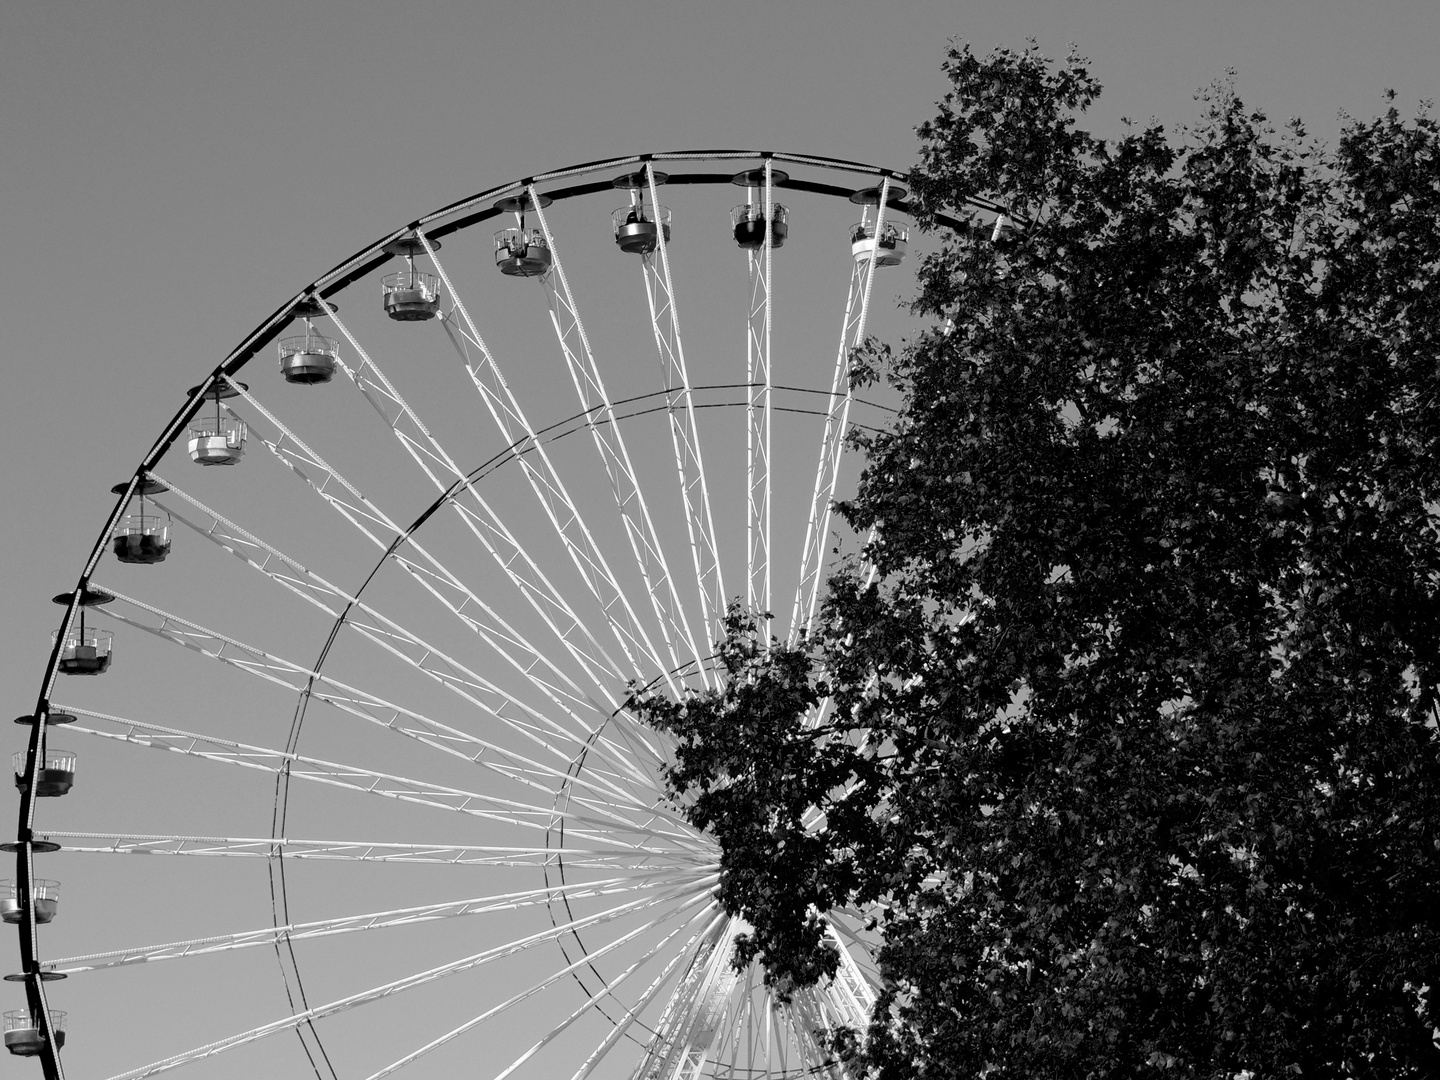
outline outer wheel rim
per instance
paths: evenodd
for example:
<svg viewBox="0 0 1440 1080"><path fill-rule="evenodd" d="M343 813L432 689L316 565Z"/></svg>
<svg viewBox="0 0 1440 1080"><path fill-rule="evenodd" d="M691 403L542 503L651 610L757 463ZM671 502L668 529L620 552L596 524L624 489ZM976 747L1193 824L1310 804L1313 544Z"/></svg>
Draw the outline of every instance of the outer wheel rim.
<svg viewBox="0 0 1440 1080"><path fill-rule="evenodd" d="M633 156L564 169L490 189L423 217L371 245L317 279L256 328L206 380L192 390L191 399L160 436L135 473L100 536L77 586L77 595L83 595L130 495L142 485L165 452L179 439L192 416L228 389L228 377L234 375L289 325L291 312L309 300L312 307L318 306L312 298L335 295L345 287L378 269L386 245L409 233L421 232L438 238L482 223L494 215L482 208L509 194L534 189L536 184L561 182L591 174L605 174L627 167L645 167L652 162L717 161L728 164L740 159L784 162L791 166L838 170L886 182L895 174L873 167L807 156L720 151ZM59 645L47 664L47 669L37 713L48 709L58 667ZM41 851L45 841L32 841L26 831L25 810L22 806L22 830L17 837L18 859L24 863L29 851ZM21 927L22 961L28 962L35 943L33 921ZM76 615L76 604L69 605L59 635L63 639ZM58 1072L53 1053L43 1055L46 1073ZM31 748L44 744L44 725L37 725ZM973 205L989 211L998 208L978 199ZM587 192L566 188L559 199ZM729 175L708 182L729 183ZM942 224L959 225L952 219L941 218ZM35 800L28 800L32 816ZM845 193L837 188L831 195Z"/></svg>

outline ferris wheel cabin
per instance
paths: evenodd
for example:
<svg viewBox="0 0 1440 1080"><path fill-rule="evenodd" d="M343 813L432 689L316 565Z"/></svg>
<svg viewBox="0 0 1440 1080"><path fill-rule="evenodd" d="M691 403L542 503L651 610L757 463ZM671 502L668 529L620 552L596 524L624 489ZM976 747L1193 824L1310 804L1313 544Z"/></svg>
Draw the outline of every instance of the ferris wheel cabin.
<svg viewBox="0 0 1440 1080"><path fill-rule="evenodd" d="M526 230L516 227L497 231L494 236L496 265L505 276L531 277L543 275L549 270L554 260L543 235L539 229Z"/></svg>
<svg viewBox="0 0 1440 1080"><path fill-rule="evenodd" d="M733 208L731 212L732 234L738 246L752 251L765 245L766 223L764 188L766 183L765 169L755 169L737 173L732 179L732 183L747 188L747 202ZM782 247L788 234L788 209L775 201L771 197L770 242L772 249ZM785 171L772 169L770 173L771 186L782 184L790 179Z"/></svg>
<svg viewBox="0 0 1440 1080"><path fill-rule="evenodd" d="M65 636L59 655L58 669L61 674L84 675L98 675L110 667L113 635L110 631L86 627L85 608L110 602L114 597L101 591L85 588L81 593L78 618ZM72 599L72 593L61 593L52 598L54 603L67 607ZM52 646L61 640L58 629L51 636Z"/></svg>
<svg viewBox="0 0 1440 1080"><path fill-rule="evenodd" d="M245 441L248 433L244 423L232 417L227 417L210 424L199 424L192 426L188 448L192 460L201 465L234 465L243 457Z"/></svg>
<svg viewBox="0 0 1440 1080"><path fill-rule="evenodd" d="M59 797L68 793L73 785L77 757L73 752L59 750L46 750L44 766L36 769L36 796L41 797ZM16 787L23 794L26 790L25 777L26 751L18 751L12 757Z"/></svg>
<svg viewBox="0 0 1440 1080"><path fill-rule="evenodd" d="M161 482L146 477L138 486L138 503L136 509L125 517L112 535L112 548L118 561L130 564L154 564L164 561L171 549L170 527L171 519L168 512L147 503L147 496L167 489ZM116 494L124 494L129 485L121 483L111 489Z"/></svg>
<svg viewBox="0 0 1440 1080"><path fill-rule="evenodd" d="M851 226L850 235L852 254L857 262L869 260L873 252L875 265L880 268L902 264L908 250L908 226L888 220L881 222L879 212L881 188L873 187L854 192L849 200L863 207L861 221ZM904 188L891 184L888 188L885 210L903 212L902 201L907 193Z"/></svg>
<svg viewBox="0 0 1440 1080"><path fill-rule="evenodd" d="M616 189L628 190L631 205L614 210L612 214L612 230L616 244L624 253L651 254L658 245L662 231L665 242L669 242L671 234L671 210L666 207L646 206L645 195L649 185L647 173L643 170L616 177L612 184ZM655 170L653 176L656 187L668 181L667 174Z"/></svg>
<svg viewBox="0 0 1440 1080"><path fill-rule="evenodd" d="M27 1010L16 1010L4 1012L4 1044L9 1052L18 1056L35 1056L41 1053L44 1042L43 1035L39 1026ZM49 1016L51 1028L57 1049L62 1048L65 1042L65 1011L51 1010Z"/></svg>
<svg viewBox="0 0 1440 1080"><path fill-rule="evenodd" d="M30 891L31 906L37 925L51 922L57 914L59 882L48 879L32 879ZM22 895L18 882L11 879L0 879L0 921L9 924L20 924L24 917Z"/></svg>
<svg viewBox="0 0 1440 1080"><path fill-rule="evenodd" d="M154 564L164 561L171 549L170 528L171 522L168 513L151 509L135 514L128 515L116 530L112 538L113 549L118 561L131 564Z"/></svg>
<svg viewBox="0 0 1440 1080"><path fill-rule="evenodd" d="M226 382L217 379L205 392L205 398L215 403L214 417L198 417L191 423L188 450L192 461L205 466L234 465L242 459L248 431L246 424L221 406L222 400L237 396L240 390ZM198 387L187 392L193 397L198 391ZM245 384L235 384L243 388Z"/></svg>
<svg viewBox="0 0 1440 1080"><path fill-rule="evenodd" d="M392 255L402 255L406 261L406 269L385 275L382 279L384 312L392 319L398 321L426 321L435 317L439 308L439 280L437 276L417 269L414 262L416 255L425 253L425 246L417 234L400 238L385 245L384 250ZM440 245L438 241L431 241L431 247L439 249Z"/></svg>
<svg viewBox="0 0 1440 1080"><path fill-rule="evenodd" d="M109 631L81 626L72 630L65 638L58 665L60 673L70 675L98 675L107 670L111 664L113 634ZM52 637L52 641L58 640L58 630Z"/></svg>
<svg viewBox="0 0 1440 1080"><path fill-rule="evenodd" d="M550 205L552 201L548 196L540 195L537 201L528 193L497 200L494 205L496 209L515 215L517 225L495 232L494 237L496 265L505 276L532 277L541 276L548 272L553 264L553 257L542 229L526 228L526 213L538 206L542 208Z"/></svg>
<svg viewBox="0 0 1440 1080"><path fill-rule="evenodd" d="M315 298L308 298L294 308L293 314L304 321L304 333L282 339L278 344L279 363L282 376L288 384L311 385L327 383L332 379L339 355L337 342L315 331L313 319L336 309L334 304L324 304Z"/></svg>
<svg viewBox="0 0 1440 1080"><path fill-rule="evenodd" d="M671 210L667 207L661 207L655 210L648 210L640 206L616 209L612 214L612 229L617 246L625 253L650 254L658 247L658 236L662 228L666 242L669 242L671 230Z"/></svg>

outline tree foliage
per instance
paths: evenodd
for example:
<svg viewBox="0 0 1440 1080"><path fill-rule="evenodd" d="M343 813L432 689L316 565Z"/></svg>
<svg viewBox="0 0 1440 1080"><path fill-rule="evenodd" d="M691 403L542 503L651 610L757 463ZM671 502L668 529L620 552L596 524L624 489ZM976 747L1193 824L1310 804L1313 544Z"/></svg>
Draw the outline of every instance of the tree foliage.
<svg viewBox="0 0 1440 1080"><path fill-rule="evenodd" d="M1278 133L1222 84L1203 96L1200 122L1172 136L1155 125L1103 142L1076 125L1100 89L1078 57L1055 65L1031 50L979 56L956 47L944 67L952 88L920 133L913 211L922 229L974 192L1002 199L1021 225L1010 244L992 244L988 227L950 236L922 268L914 310L937 325L902 348L871 347L857 371L900 388L905 405L892 431L857 437L868 458L856 498L841 507L878 574L871 585L855 563L832 579L817 633L794 649L764 642L764 622L735 610L723 648L724 688L677 703L645 698L640 708L680 743L671 786L694 823L715 833L722 850L721 901L753 926L738 959L759 956L776 986L808 985L834 971L816 915L843 904L880 911L884 989L870 1028L840 1047L879 1077L1415 1077L1440 1075L1440 743L1435 724L1440 656L1440 130L1427 113L1347 123L1333 151L1313 144L1297 121Z"/></svg>

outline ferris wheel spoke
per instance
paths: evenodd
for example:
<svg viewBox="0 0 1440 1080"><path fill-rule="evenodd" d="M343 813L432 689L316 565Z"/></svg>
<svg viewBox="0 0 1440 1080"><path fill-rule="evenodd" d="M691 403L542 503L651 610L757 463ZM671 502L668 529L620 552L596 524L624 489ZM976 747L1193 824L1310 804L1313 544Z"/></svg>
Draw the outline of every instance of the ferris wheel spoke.
<svg viewBox="0 0 1440 1080"><path fill-rule="evenodd" d="M772 1052L778 1049L781 1077L824 1075L804 1051L797 1037L793 1015L787 1004L780 1003L772 992L768 997L772 1021Z"/></svg>
<svg viewBox="0 0 1440 1080"><path fill-rule="evenodd" d="M598 687L604 687L608 678L624 678L624 674L506 525L476 489L470 476L458 467L335 312L328 315L362 361L357 369L341 363L341 367L439 492L468 495L473 507L462 504L457 497L448 502L464 523ZM524 455L519 459L523 468L528 463Z"/></svg>
<svg viewBox="0 0 1440 1080"><path fill-rule="evenodd" d="M622 946L670 921L674 915L664 915L581 957L545 978L371 1075L367 1080L380 1080L519 1003L539 993L563 978L590 964L597 958ZM640 969L651 962L692 923L709 912L715 906L713 901L691 914L683 924L671 930L639 958L602 987L577 1009L557 1024L531 1047L495 1076L493 1080L503 1080L570 1027L575 1022L610 997Z"/></svg>
<svg viewBox="0 0 1440 1080"><path fill-rule="evenodd" d="M719 638L726 598L692 390L685 360L677 300L668 253L668 241L663 227L657 230L657 252L642 254L642 270L650 316L660 362L673 449L700 605L702 633L706 644ZM645 171L652 207L659 207L654 165L648 162ZM711 682L702 664L701 678L707 687Z"/></svg>
<svg viewBox="0 0 1440 1080"><path fill-rule="evenodd" d="M676 970L681 964L691 962L700 944L716 931L728 917L723 911L707 908L701 914L712 914L711 921L690 937L665 966L650 985L624 1013L590 1054L571 1080L585 1080L621 1040L626 1037L644 1010L648 1008L673 977Z"/></svg>
<svg viewBox="0 0 1440 1080"><path fill-rule="evenodd" d="M568 765L577 750L586 746L588 741L517 699L433 645L308 569L171 484L170 491L210 518L209 526L194 522L179 511L155 500L172 517L267 577L312 604L434 680ZM618 799L639 804L645 801L598 769L592 778ZM516 766L553 777L564 775L562 770L544 766L497 747L496 753ZM569 745L556 745L555 736ZM604 750L596 754L603 760Z"/></svg>
<svg viewBox="0 0 1440 1080"><path fill-rule="evenodd" d="M748 1015L749 995L752 988L755 964L748 964L743 975L738 994L727 1004L725 1020L717 1036L712 1057L718 1069L728 1059L728 1071L730 1076L735 1076L741 1038L744 1032L745 1019Z"/></svg>
<svg viewBox="0 0 1440 1080"><path fill-rule="evenodd" d="M802 989L793 993L789 1002L784 1005L784 1015L790 1038L794 1043L797 1054L807 1073L817 1076L834 1077L832 1070L826 1067L819 1021L807 992Z"/></svg>
<svg viewBox="0 0 1440 1080"><path fill-rule="evenodd" d="M581 316L542 204L532 185L529 193L553 260L550 274L542 276L553 327L598 453L604 465L646 593L650 596L654 615L659 624L672 670L681 665L681 652L686 652L708 686L708 678L674 578L667 563L650 511ZM646 169L647 178L653 182L653 170ZM663 225L657 225L657 232L663 234Z"/></svg>
<svg viewBox="0 0 1440 1080"><path fill-rule="evenodd" d="M768 1065L768 1056L765 1052L765 1037L768 1007L768 1000L764 987L755 981L759 966L752 964L747 971L747 981L745 993L744 1031L737 1031L737 1044L743 1041L745 1052L745 1076L758 1077L757 1062L764 1062Z"/></svg>
<svg viewBox="0 0 1440 1080"><path fill-rule="evenodd" d="M598 850L580 847L464 846L365 841L307 840L276 838L230 838L59 831L35 834L39 840L60 844L64 851L88 854L157 855L407 863L505 867L545 867L559 860L569 867L615 872L687 872L694 864L677 860L678 853L668 849Z"/></svg>
<svg viewBox="0 0 1440 1080"><path fill-rule="evenodd" d="M764 167L764 211L766 224L762 247L747 249L750 285L750 301L748 307L746 352L747 362L747 578L746 601L748 609L769 615L771 607L771 432L772 402L771 334L773 319L773 235L769 224L773 219L773 170L768 158Z"/></svg>
<svg viewBox="0 0 1440 1080"><path fill-rule="evenodd" d="M242 389L241 396L279 432L278 438L262 440L273 456L305 482L318 495L445 605L463 624L480 635L493 650L576 719L582 728L590 729L577 715L588 708L603 718L615 707L602 682L595 684L610 703L603 705L590 698L542 651L530 643L477 594L419 543L412 534L388 516L254 397ZM403 551L413 551L416 558L404 556ZM541 678L541 668L549 673L549 678Z"/></svg>
<svg viewBox="0 0 1440 1080"><path fill-rule="evenodd" d="M697 1076L711 1056L722 1021L740 978L730 961L734 940L740 928L733 917L724 922L700 947L657 1024L641 1064L634 1073L634 1080L662 1080L674 1076Z"/></svg>
<svg viewBox="0 0 1440 1080"><path fill-rule="evenodd" d="M767 1080L781 1080L790 1076L789 1062L790 1058L790 1048L784 1034L784 1022L778 1005L770 988L763 988L761 996L759 1031L757 1036L762 1059L765 1063L764 1074Z"/></svg>
<svg viewBox="0 0 1440 1080"><path fill-rule="evenodd" d="M650 963L676 938L695 923L715 909L713 904L699 909L684 925L674 929L660 942L632 965L590 997L583 1005L498 1075L494 1080L503 1080L576 1021L608 999L613 999L623 1007L615 996L617 990L642 967ZM685 953L683 949L672 957L649 987L642 994L640 1000L647 1003L656 991L672 973Z"/></svg>
<svg viewBox="0 0 1440 1080"><path fill-rule="evenodd" d="M875 1002L879 980L878 967L872 952L873 943L866 941L834 917L833 911L828 919L842 946L842 969L838 972L835 980L849 1004L846 1008L851 1008L859 1015L867 1017ZM867 974L856 958L857 951L873 974Z"/></svg>
<svg viewBox="0 0 1440 1080"><path fill-rule="evenodd" d="M588 927L602 925L629 914L662 904L675 904L674 908L640 929L625 935L627 939L662 923L693 904L706 901L707 897L692 886L684 889L652 890L649 896L626 903L460 959L296 1013L290 1016L114 1076L109 1080L139 1080L197 1060L205 1059L284 1031L410 990L524 951L540 943L554 940ZM583 957L575 966L585 963Z"/></svg>
<svg viewBox="0 0 1440 1080"><path fill-rule="evenodd" d="M482 897L360 914L158 944L88 954L42 962L42 970L71 975L117 967L202 956L288 941L292 942L361 931L388 929L437 920L512 911L562 900L573 901L618 895L651 887L653 878L619 878L581 883L563 883Z"/></svg>
<svg viewBox="0 0 1440 1080"><path fill-rule="evenodd" d="M483 755L496 750L492 757L508 754L487 741L288 660L276 656L109 589L104 590L114 598L160 620L158 625L114 609L106 609L107 617L232 666L298 694L307 694L355 717L396 732L445 753L485 767L513 779L524 775L525 769L507 769ZM417 727L407 726L407 721L421 725ZM542 770L554 775L554 770Z"/></svg>
<svg viewBox="0 0 1440 1080"><path fill-rule="evenodd" d="M664 838L677 848L691 852L698 858L709 858L710 845L684 823L657 809L633 812L633 817L623 818L603 801L571 795L563 815L555 813L556 820L563 816L564 833L582 837L600 834L607 835L611 843L621 843L621 837ZM576 812L575 806L581 807L589 813Z"/></svg>
<svg viewBox="0 0 1440 1080"><path fill-rule="evenodd" d="M790 621L789 639L792 643L812 628L823 572L823 558L853 397L849 368L855 351L863 344L891 184L888 176L882 181L876 206L875 239L865 259L856 260L853 267L835 365L815 484L801 557L800 575Z"/></svg>
<svg viewBox="0 0 1440 1080"><path fill-rule="evenodd" d="M836 1035L842 1027L863 1032L868 1023L868 1013L854 1009L835 995L833 983L825 986L812 986L799 991L793 996L790 1008L792 1023L798 1035L802 1054L817 1072L843 1080L848 1071L831 1050Z"/></svg>
<svg viewBox="0 0 1440 1080"><path fill-rule="evenodd" d="M671 663L665 663L640 621L543 445L503 376L498 365L428 239L421 237L460 318L452 315L441 322L462 363L507 442L518 450L522 446L533 453L517 453L517 459L541 506L590 593L604 613L612 633L627 658L633 677L647 678L641 659L652 666L651 673L668 671L679 665L671 648ZM603 396L589 401L581 392L582 410L609 405ZM552 308L552 319L564 350L567 338ZM632 546L638 541L630 517L624 518ZM594 413L587 416L587 425L595 432ZM566 351L573 377L577 370L570 353ZM601 448L607 471L613 465ZM537 201L532 190L527 198ZM616 478L611 471L612 488Z"/></svg>
<svg viewBox="0 0 1440 1080"><path fill-rule="evenodd" d="M764 259L751 250L748 254L751 288L747 329L747 402L746 406L747 444L746 608L762 614L769 611L768 587L769 565L769 464L768 447L770 391L765 328L769 304L763 271Z"/></svg>
<svg viewBox="0 0 1440 1080"><path fill-rule="evenodd" d="M499 823L549 831L557 815L553 808L449 787L285 751L280 751L74 708L71 713L104 723L110 731L76 725L70 731L277 775L283 772L290 778L467 814ZM623 816L601 814L594 817L567 815L569 822L592 826L590 830L569 826L571 832L580 836L605 835L608 841L622 847L616 829L688 839L681 834L648 830Z"/></svg>
<svg viewBox="0 0 1440 1080"><path fill-rule="evenodd" d="M626 658L631 677L642 677L641 656L658 671L668 670L637 618L632 605L614 576L552 462L543 443L529 423L453 286L447 286L460 316L457 320L451 312L441 323L458 356L506 439L511 439L511 449L532 490L590 594L600 606L606 622ZM436 270L444 277L443 267L436 262ZM503 399L503 409L495 403Z"/></svg>
<svg viewBox="0 0 1440 1080"><path fill-rule="evenodd" d="M549 832L559 816L554 806L535 805L501 797L471 792L288 752L265 748L71 707L70 712L105 724L108 730L74 726L71 731L235 766L418 804L457 811L490 820ZM587 815L568 810L564 815L566 830L579 839L597 835L599 845L634 847L634 842L621 839L628 836L664 837L680 849L701 852L704 846L689 828L647 808L633 808L630 817L603 800L583 800L572 795L569 802L591 811Z"/></svg>
<svg viewBox="0 0 1440 1080"><path fill-rule="evenodd" d="M345 608L356 608L374 621L372 626L350 620L352 626L375 638L399 642L421 651L424 660L414 659L389 644L385 646L447 685L459 685L488 696L488 703L470 695L468 699L499 721L564 758L564 753L537 735L538 726L573 744L584 745L582 736L552 722L547 722L547 718L359 599L337 587L276 548L255 536L170 483L170 493L181 498L210 519L209 525L195 522L159 499L154 502L188 528L337 620L345 617ZM517 712L526 717L522 720L513 714Z"/></svg>
<svg viewBox="0 0 1440 1080"><path fill-rule="evenodd" d="M777 1012L776 1034L779 1044L785 1047L788 1054L793 1054L797 1071L806 1076L832 1078L831 1072L823 1066L812 1037L797 1013L796 999L793 995L788 1003L775 1002L772 1006ZM789 1070L782 1070L783 1076Z"/></svg>
<svg viewBox="0 0 1440 1080"><path fill-rule="evenodd" d="M775 1002L772 1006L777 1012L777 1032L788 1053L794 1056L796 1071L805 1076L830 1078L838 1080L831 1069L826 1067L824 1057L813 1035L798 1011L802 1006L800 1000L802 994L797 993L786 1003Z"/></svg>
<svg viewBox="0 0 1440 1080"><path fill-rule="evenodd" d="M699 1037L693 1055L686 1065L686 1073L693 1075L708 1066L715 1072L719 1072L728 1054L730 1061L730 1075L734 1076L734 1065L738 1049L737 1042L747 1007L746 992L753 979L755 964L749 964L743 973L734 972L734 978L726 980L722 994L711 1003L708 1010L697 1018L696 1033ZM703 1028L709 1026L709 1043L702 1053L697 1045L704 1039Z"/></svg>
<svg viewBox="0 0 1440 1080"><path fill-rule="evenodd" d="M732 1021L729 1039L731 1049L730 1060L731 1076L743 1075L752 1077L756 1076L756 1062L762 1060L763 1028L757 1019L765 1005L762 985L756 982L760 971L759 965L752 963L746 967L744 986ZM737 1069L744 1070L738 1074Z"/></svg>
<svg viewBox="0 0 1440 1080"><path fill-rule="evenodd" d="M601 704L584 692L542 651L536 648L416 540L411 532L400 527L247 392L246 400L280 432L278 439L262 441L275 457L406 572L469 629L475 632L509 665L549 698L589 736L619 704L606 683L592 679L605 704ZM639 743L641 760L662 764L666 757L655 748L652 734L626 739L629 750L617 747L608 739L595 739L607 759L643 786L650 784L650 774L628 758ZM597 719L592 723L583 717L588 710Z"/></svg>
<svg viewBox="0 0 1440 1080"><path fill-rule="evenodd" d="M847 991L867 1013L874 1003L879 979L875 951L876 943L861 936L851 922L863 927L868 921L867 915L848 906L829 911L826 916L829 931L842 951L842 966L837 978L847 983ZM856 951L870 967L874 975L867 974L855 958Z"/></svg>

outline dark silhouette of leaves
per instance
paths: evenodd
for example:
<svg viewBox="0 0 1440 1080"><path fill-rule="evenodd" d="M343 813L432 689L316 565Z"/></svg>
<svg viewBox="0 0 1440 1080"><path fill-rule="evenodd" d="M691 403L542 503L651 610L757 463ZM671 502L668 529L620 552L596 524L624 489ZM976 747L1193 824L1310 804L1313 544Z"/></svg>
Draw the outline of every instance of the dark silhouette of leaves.
<svg viewBox="0 0 1440 1080"><path fill-rule="evenodd" d="M1312 144L1297 121L1279 133L1220 84L1202 96L1200 122L1174 137L1153 126L1104 143L1075 125L1100 90L1078 57L1054 65L1031 50L949 53L950 91L920 132L920 163L910 178L922 228L975 192L1004 201L1020 225L1007 244L991 244L989 222L949 239L922 267L914 311L946 323L897 351L871 344L856 372L898 386L906 403L892 430L855 436L868 461L855 499L841 507L879 573L872 585L851 565L832 579L817 634L794 649L765 642L744 612L730 613L722 689L679 703L649 697L639 708L681 742L671 790L723 849L721 901L751 924L737 959L760 958L776 987L812 984L835 970L818 917L836 905L875 905L885 986L868 1032L844 1033L836 1047L874 1077L1430 1077L1440 1075L1440 743L1436 732L1440 599L1440 133L1429 114L1349 123L1333 152Z"/></svg>

